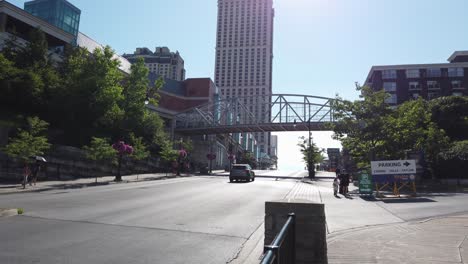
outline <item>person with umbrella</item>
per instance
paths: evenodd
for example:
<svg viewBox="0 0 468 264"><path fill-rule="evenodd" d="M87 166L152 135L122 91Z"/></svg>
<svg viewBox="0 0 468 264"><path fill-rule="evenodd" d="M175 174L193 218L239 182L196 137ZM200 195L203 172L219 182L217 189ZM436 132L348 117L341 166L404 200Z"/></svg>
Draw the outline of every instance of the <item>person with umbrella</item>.
<svg viewBox="0 0 468 264"><path fill-rule="evenodd" d="M38 173L39 173L44 162L45 164L46 160L45 158L40 156L36 156L35 159L36 159L36 163L33 165L32 172L31 180L29 183L30 187L31 186L33 182L34 186L36 185Z"/></svg>

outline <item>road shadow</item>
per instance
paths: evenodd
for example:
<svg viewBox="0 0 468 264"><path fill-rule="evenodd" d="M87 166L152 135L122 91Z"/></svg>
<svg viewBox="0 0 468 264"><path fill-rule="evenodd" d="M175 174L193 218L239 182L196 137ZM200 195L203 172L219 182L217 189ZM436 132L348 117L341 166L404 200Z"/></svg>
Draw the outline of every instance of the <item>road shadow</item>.
<svg viewBox="0 0 468 264"><path fill-rule="evenodd" d="M360 195L359 198L361 198L361 199L369 202L373 202L380 201L378 200L372 195Z"/></svg>
<svg viewBox="0 0 468 264"><path fill-rule="evenodd" d="M78 189L88 187L92 187L109 185L111 183L109 182L96 182L98 183L92 182L94 183L67 183L53 184L45 188L38 189L37 192L47 191L61 189Z"/></svg>
<svg viewBox="0 0 468 264"><path fill-rule="evenodd" d="M229 182L228 180L228 183L233 184L243 184L250 183L250 181L237 181Z"/></svg>
<svg viewBox="0 0 468 264"><path fill-rule="evenodd" d="M22 184L9 184L7 185L0 185L0 189L6 189L15 188L21 185Z"/></svg>
<svg viewBox="0 0 468 264"><path fill-rule="evenodd" d="M370 202L381 202L390 204L395 203L393 204L404 203L423 203L438 202L434 200L429 198L423 197L406 197L396 198L398 197L392 198L377 198L373 196L369 195L365 195L367 196L359 196L361 199Z"/></svg>
<svg viewBox="0 0 468 264"><path fill-rule="evenodd" d="M332 180L336 178L337 177L327 176L318 176L320 177L315 177L314 179L319 181L322 180Z"/></svg>
<svg viewBox="0 0 468 264"><path fill-rule="evenodd" d="M411 198L397 198L385 199L381 199L382 202L387 203L421 203L434 202L438 202L436 201L428 198L418 197L415 197Z"/></svg>

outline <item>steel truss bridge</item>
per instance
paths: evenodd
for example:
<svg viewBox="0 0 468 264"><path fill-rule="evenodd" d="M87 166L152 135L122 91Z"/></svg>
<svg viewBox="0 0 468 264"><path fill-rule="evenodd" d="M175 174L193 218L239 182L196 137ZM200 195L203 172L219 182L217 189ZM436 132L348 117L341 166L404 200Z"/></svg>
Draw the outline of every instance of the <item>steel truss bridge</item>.
<svg viewBox="0 0 468 264"><path fill-rule="evenodd" d="M175 115L173 127L175 132L185 134L215 134L257 132L282 131L313 131L328 130L326 124L335 121L334 116L334 112L332 106L335 99L323 97L305 95L285 94L272 94L270 95L242 96L230 98L225 98L193 108Z"/></svg>

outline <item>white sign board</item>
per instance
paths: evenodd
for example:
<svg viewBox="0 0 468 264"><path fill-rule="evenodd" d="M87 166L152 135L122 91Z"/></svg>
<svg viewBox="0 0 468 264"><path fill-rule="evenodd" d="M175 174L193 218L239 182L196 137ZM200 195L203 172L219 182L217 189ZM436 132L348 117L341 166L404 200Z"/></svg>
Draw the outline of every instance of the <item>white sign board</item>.
<svg viewBox="0 0 468 264"><path fill-rule="evenodd" d="M416 160L385 160L383 161L371 161L371 167L372 175L395 175L412 174L416 174Z"/></svg>

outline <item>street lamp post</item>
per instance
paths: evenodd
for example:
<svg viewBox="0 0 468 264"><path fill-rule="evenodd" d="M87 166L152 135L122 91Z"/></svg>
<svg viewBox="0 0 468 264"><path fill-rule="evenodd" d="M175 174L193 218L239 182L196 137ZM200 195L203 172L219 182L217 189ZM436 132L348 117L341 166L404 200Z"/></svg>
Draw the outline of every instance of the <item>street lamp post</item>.
<svg viewBox="0 0 468 264"><path fill-rule="evenodd" d="M209 173L212 174L212 168L213 154L213 150L212 143L213 145L212 139L212 137L209 142L210 144L210 150L209 165Z"/></svg>
<svg viewBox="0 0 468 264"><path fill-rule="evenodd" d="M315 178L315 176L313 172L314 168L311 166L314 166L312 160L311 161L312 157L311 155L313 150L312 151L311 138L311 132L310 121L310 117L308 120L308 174L309 178Z"/></svg>

